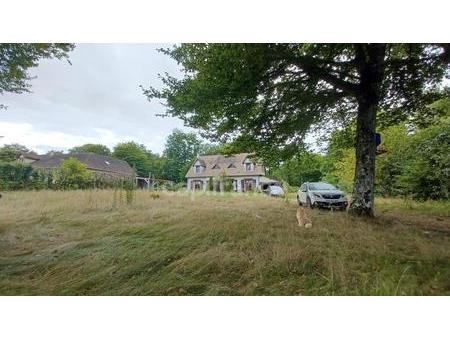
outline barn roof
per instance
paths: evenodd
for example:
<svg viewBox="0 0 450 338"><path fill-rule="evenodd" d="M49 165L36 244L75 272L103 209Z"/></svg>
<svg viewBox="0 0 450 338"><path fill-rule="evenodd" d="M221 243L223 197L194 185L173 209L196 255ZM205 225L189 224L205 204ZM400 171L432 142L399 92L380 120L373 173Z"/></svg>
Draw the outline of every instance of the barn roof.
<svg viewBox="0 0 450 338"><path fill-rule="evenodd" d="M87 166L87 169L113 173L124 175L134 175L134 172L127 162L120 159L113 158L109 156L101 155L93 153L75 153L73 154L61 154L49 156L43 156L38 160L32 163L31 166L35 168L51 169L59 167L62 161L70 158L74 158Z"/></svg>

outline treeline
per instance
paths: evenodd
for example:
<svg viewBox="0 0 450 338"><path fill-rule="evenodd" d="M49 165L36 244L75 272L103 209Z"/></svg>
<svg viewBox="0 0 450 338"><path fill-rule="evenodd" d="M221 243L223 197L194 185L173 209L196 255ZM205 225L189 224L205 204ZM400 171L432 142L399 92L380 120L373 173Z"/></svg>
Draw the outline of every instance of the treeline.
<svg viewBox="0 0 450 338"><path fill-rule="evenodd" d="M411 197L417 199L441 199L448 200L450 196L450 99L442 99L434 103L431 107L434 111L419 118L380 128L379 132L382 140L376 160L376 191L377 195ZM324 180L336 185L347 192L351 192L353 185L355 162L355 125L351 124L346 128L332 133L327 149L326 154L318 154L304 151L273 169L272 174L275 178L286 181L292 186L297 187L304 182Z"/></svg>

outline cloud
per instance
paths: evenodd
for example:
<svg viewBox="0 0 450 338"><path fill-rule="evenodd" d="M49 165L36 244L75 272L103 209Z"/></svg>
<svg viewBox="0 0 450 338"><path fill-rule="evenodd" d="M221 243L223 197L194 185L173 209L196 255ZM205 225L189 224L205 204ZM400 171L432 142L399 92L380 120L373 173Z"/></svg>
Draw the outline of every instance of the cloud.
<svg viewBox="0 0 450 338"><path fill-rule="evenodd" d="M148 102L139 87L162 86L157 74L167 72L173 75L180 74L176 63L155 49L166 46L151 44L78 44L70 56L71 65L65 61L55 60L42 60L39 66L30 72L38 77L31 81L32 86L30 94L6 94L0 97L0 103L7 105L9 110L0 110L0 135L7 136L0 143L21 143L35 150L44 151L51 149L66 149L88 142L102 143L110 147L117 143L133 140L146 146L154 152L162 152L166 138L174 128L186 129L181 120L174 118L162 118L155 115L164 112L164 107L157 102Z"/></svg>
<svg viewBox="0 0 450 338"><path fill-rule="evenodd" d="M122 141L120 137L119 137L109 130L99 128L95 128L92 136L83 136L65 133L56 131L44 132L36 130L30 123L18 123L0 122L0 130L2 130L3 135L0 144L20 143L37 152L46 152L50 150L62 150L66 151L75 145L79 145L87 143L101 143L111 148L116 144Z"/></svg>

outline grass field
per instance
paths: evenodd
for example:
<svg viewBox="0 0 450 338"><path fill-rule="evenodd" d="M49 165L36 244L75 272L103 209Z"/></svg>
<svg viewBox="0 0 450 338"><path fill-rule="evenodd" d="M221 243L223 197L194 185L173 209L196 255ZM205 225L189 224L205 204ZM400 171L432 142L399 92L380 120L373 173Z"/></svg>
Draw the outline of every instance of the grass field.
<svg viewBox="0 0 450 338"><path fill-rule="evenodd" d="M402 200L378 199L375 220L353 218L344 212L312 211L313 229L304 229L297 226L295 201L276 199L261 195L228 194L220 195L136 192L133 204L126 204L124 195L110 191L82 191L62 192L6 192L0 202L0 294L5 295L437 295L450 294L450 204L434 202L420 203Z"/></svg>

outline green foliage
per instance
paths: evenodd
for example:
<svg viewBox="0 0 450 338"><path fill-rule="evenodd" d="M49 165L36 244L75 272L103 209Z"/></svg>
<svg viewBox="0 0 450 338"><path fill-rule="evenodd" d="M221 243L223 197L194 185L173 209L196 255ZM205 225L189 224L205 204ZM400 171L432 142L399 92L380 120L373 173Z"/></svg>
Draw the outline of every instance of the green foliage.
<svg viewBox="0 0 450 338"><path fill-rule="evenodd" d="M81 189L88 188L92 178L91 173L87 170L86 165L74 158L69 158L61 162L59 169L55 173L55 181L57 186L61 189Z"/></svg>
<svg viewBox="0 0 450 338"><path fill-rule="evenodd" d="M376 168L376 187L378 192L385 196L395 196L405 194L402 188L398 186L397 181L398 175L400 175L407 160L405 156L405 147L407 147L410 137L404 124L399 124L385 129L381 132L383 148L388 152L377 157Z"/></svg>
<svg viewBox="0 0 450 338"><path fill-rule="evenodd" d="M34 170L29 164L25 164L14 162L0 162L0 190L33 190L50 189L57 190L80 189L100 189L109 188L131 190L135 188L133 179L129 178L118 178L100 175L92 175L81 162L75 159L71 158L61 163L61 167L52 171L48 171L40 169Z"/></svg>
<svg viewBox="0 0 450 338"><path fill-rule="evenodd" d="M214 189L214 184L213 179L211 176L208 181L208 191L213 191Z"/></svg>
<svg viewBox="0 0 450 338"><path fill-rule="evenodd" d="M195 158L198 155L215 153L218 149L216 146L202 142L195 133L186 133L180 130L176 129L168 136L165 146L165 149L163 153L165 160L162 171L164 178L176 182L184 181L186 173Z"/></svg>
<svg viewBox="0 0 450 338"><path fill-rule="evenodd" d="M279 180L287 182L290 185L298 187L303 183L308 182L320 181L324 174L323 167L325 159L322 155L306 152L302 152L291 159L284 162L278 168L274 169L270 175Z"/></svg>
<svg viewBox="0 0 450 338"><path fill-rule="evenodd" d="M356 161L355 156L355 152L354 148L348 148L343 150L342 157L334 163L334 167L332 172L326 178L332 183L336 184L340 188L348 192L352 191L355 169L355 163Z"/></svg>
<svg viewBox="0 0 450 338"><path fill-rule="evenodd" d="M25 164L15 163L0 162L0 190L13 190L24 189L29 181L31 176L32 170L31 166Z"/></svg>
<svg viewBox="0 0 450 338"><path fill-rule="evenodd" d="M78 146L73 148L69 150L69 153L86 153L86 152L109 156L111 153L110 149L106 146L101 144L83 144L85 145Z"/></svg>
<svg viewBox="0 0 450 338"><path fill-rule="evenodd" d="M405 162L401 172L398 176L398 185L402 188L405 195L410 195L418 199L449 199L450 197L450 127L450 118L438 125L429 127L417 132L403 150Z"/></svg>
<svg viewBox="0 0 450 338"><path fill-rule="evenodd" d="M418 129L412 132L408 132L408 128L403 124L388 127L381 131L382 139L382 147L387 151L376 158L376 192L385 196L409 196L419 199L449 199L450 181L450 175L448 169L450 165L450 118L441 118L436 120L435 124L423 129ZM352 191L355 162L355 151L351 144L346 142L337 142L346 131L337 136L333 135L327 156L328 172L324 179L329 182L339 185L342 190Z"/></svg>
<svg viewBox="0 0 450 338"><path fill-rule="evenodd" d="M125 161L135 170L137 175L143 177L148 177L150 173L154 177L161 177L162 168L163 164L163 160L157 155L146 149L144 145L133 142L127 142L125 143L120 143L115 146L112 153L112 156L121 159Z"/></svg>
<svg viewBox="0 0 450 338"><path fill-rule="evenodd" d="M6 162L10 162L14 161L19 157L20 153L25 153L30 151L27 147L19 144L10 144L0 147L0 161Z"/></svg>
<svg viewBox="0 0 450 338"><path fill-rule="evenodd" d="M224 192L231 192L233 189L232 179L228 178L224 178L223 182Z"/></svg>
<svg viewBox="0 0 450 338"><path fill-rule="evenodd" d="M362 93L359 87L361 79L360 73L363 65L368 62L366 54L374 51L383 54L385 61L381 66L384 76L381 80L381 95L379 106L386 112L384 119L394 116L405 119L436 96L428 95L448 72L448 51L444 53L445 46L429 44L381 44L377 45L361 44L184 44L162 51L183 66L186 71L184 79L177 79L168 75L164 79L165 88L161 90L150 88L143 92L150 99L166 99L168 104L167 114L183 119L188 126L204 129L205 135L214 140L233 139L234 144L263 155L268 159L275 153L286 160L298 152L308 131L315 125L331 128L340 124L347 125L353 121L358 111L358 98Z"/></svg>
<svg viewBox="0 0 450 338"><path fill-rule="evenodd" d="M7 92L18 93L28 92L30 86L27 82L32 79L28 72L28 68L36 67L41 59L55 58L60 59L67 58L70 51L74 48L74 44L60 43L0 43L0 94Z"/></svg>

